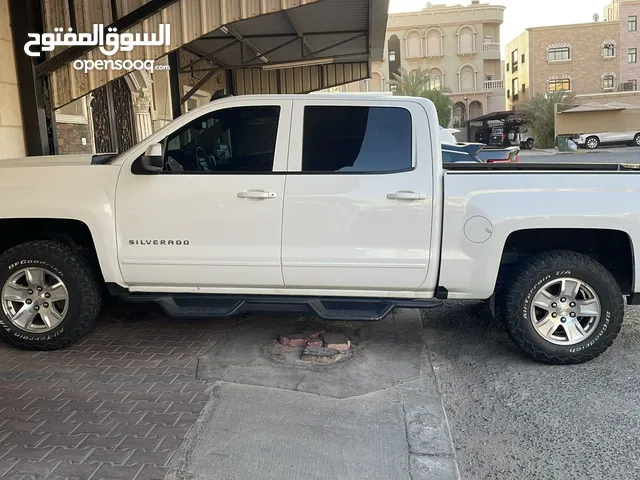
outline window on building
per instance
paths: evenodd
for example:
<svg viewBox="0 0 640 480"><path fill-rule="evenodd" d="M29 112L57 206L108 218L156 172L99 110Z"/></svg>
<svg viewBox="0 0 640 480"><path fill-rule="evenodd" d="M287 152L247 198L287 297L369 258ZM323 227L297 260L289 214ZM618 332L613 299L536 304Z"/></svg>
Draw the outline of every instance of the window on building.
<svg viewBox="0 0 640 480"><path fill-rule="evenodd" d="M521 56L521 63L524 64L525 62L525 56L524 52Z"/></svg>
<svg viewBox="0 0 640 480"><path fill-rule="evenodd" d="M519 85L519 81L518 78L514 78L513 80L512 78L512 85L513 99L514 101L518 100Z"/></svg>
<svg viewBox="0 0 640 480"><path fill-rule="evenodd" d="M307 106L304 112L304 126L302 172L335 173L390 173L412 169L412 125L410 112L402 108L367 107L351 106Z"/></svg>
<svg viewBox="0 0 640 480"><path fill-rule="evenodd" d="M506 71L509 72L510 70L509 64L507 61L506 66Z"/></svg>
<svg viewBox="0 0 640 480"><path fill-rule="evenodd" d="M550 62L557 61L570 60L570 47L557 47L553 48L549 48L548 53L548 61Z"/></svg>
<svg viewBox="0 0 640 480"><path fill-rule="evenodd" d="M396 52L394 51L390 51L389 54L389 61L394 62L396 59Z"/></svg>
<svg viewBox="0 0 640 480"><path fill-rule="evenodd" d="M507 98L511 99L509 98L511 98L511 94L510 92L512 91L508 90L507 91Z"/></svg>
<svg viewBox="0 0 640 480"><path fill-rule="evenodd" d="M562 91L571 91L571 79L554 79L549 81L548 90L549 92Z"/></svg>
<svg viewBox="0 0 640 480"><path fill-rule="evenodd" d="M271 172L273 167L280 110L278 106L253 107L240 107L221 110L205 115L183 127L169 136L166 141L165 161L168 171L177 171L220 174L231 173L260 173Z"/></svg>
<svg viewBox="0 0 640 480"><path fill-rule="evenodd" d="M615 87L615 77L612 75L607 75L602 78L602 88L605 89L614 89Z"/></svg>
<svg viewBox="0 0 640 480"><path fill-rule="evenodd" d="M435 70L433 70L429 73L428 82L428 88L431 90L438 90L442 88L442 76L439 71Z"/></svg>
<svg viewBox="0 0 640 480"><path fill-rule="evenodd" d="M522 93L525 94L526 92L526 86L524 83L522 86Z"/></svg>
<svg viewBox="0 0 640 480"><path fill-rule="evenodd" d="M608 43L604 45L603 49L603 53L604 57L615 57L615 45L611 43Z"/></svg>
<svg viewBox="0 0 640 480"><path fill-rule="evenodd" d="M636 32L637 30L637 16L629 16L628 23L628 31L631 32Z"/></svg>
<svg viewBox="0 0 640 480"><path fill-rule="evenodd" d="M637 63L637 48L630 48L628 54L628 63L633 64Z"/></svg>
<svg viewBox="0 0 640 480"><path fill-rule="evenodd" d="M513 52L512 50L512 72L517 72L518 70L518 50L514 50Z"/></svg>
<svg viewBox="0 0 640 480"><path fill-rule="evenodd" d="M86 97L83 97L62 107L56 111L56 121L60 123L81 124L88 124L88 116L87 101Z"/></svg>
<svg viewBox="0 0 640 480"><path fill-rule="evenodd" d="M627 82L631 84L631 91L636 91L638 90L637 85L638 87L638 83L637 79Z"/></svg>

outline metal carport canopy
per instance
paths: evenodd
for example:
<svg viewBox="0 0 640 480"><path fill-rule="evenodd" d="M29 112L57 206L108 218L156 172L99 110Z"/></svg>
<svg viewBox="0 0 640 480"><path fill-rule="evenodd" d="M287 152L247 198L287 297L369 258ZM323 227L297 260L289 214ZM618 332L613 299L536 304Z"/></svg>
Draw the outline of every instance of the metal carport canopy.
<svg viewBox="0 0 640 480"><path fill-rule="evenodd" d="M180 47L206 59L183 66L182 73L220 68L234 70L235 93L302 93L369 78L371 60L382 60L389 0L137 0L141 10L153 3L164 6L159 10L136 19L134 10L123 12L131 24L122 26L124 18L120 18L120 33L155 32L163 22L172 25L172 44L167 47L139 47L130 52L120 52L111 59L155 60ZM127 72L111 72L92 71L87 75L73 69L71 62L74 58L98 60L106 58L97 49L89 52L64 52L67 63L51 71L40 72L52 75L53 107L57 108L85 95ZM92 0L75 0L76 8L85 14L78 17L78 31L90 31L94 23L112 24L113 20L106 11L101 13L103 18L93 18ZM46 62L56 67L55 57ZM46 27L61 23L49 20Z"/></svg>

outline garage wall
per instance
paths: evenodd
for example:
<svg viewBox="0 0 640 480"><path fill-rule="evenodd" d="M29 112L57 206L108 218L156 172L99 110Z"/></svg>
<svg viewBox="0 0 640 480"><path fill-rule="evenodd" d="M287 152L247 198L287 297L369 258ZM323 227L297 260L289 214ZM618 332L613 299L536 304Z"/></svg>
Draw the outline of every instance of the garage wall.
<svg viewBox="0 0 640 480"><path fill-rule="evenodd" d="M8 0L0 0L0 146L0 159L25 156L25 145L19 93L18 88L14 52L10 24L8 4Z"/></svg>
<svg viewBox="0 0 640 480"><path fill-rule="evenodd" d="M603 132L629 131L636 130L640 124L640 108L619 111L562 113L557 115L556 119L557 135L574 134L583 134Z"/></svg>

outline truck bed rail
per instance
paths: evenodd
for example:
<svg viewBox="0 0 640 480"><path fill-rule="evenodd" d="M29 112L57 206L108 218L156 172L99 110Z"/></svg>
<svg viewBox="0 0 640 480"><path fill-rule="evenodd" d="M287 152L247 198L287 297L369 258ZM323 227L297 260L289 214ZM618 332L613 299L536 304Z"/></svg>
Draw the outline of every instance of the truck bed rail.
<svg viewBox="0 0 640 480"><path fill-rule="evenodd" d="M444 163L443 167L445 171L453 172L486 171L544 171L557 172L561 171L574 172L627 172L640 173L640 164L595 163L553 163L549 162L523 163L461 163Z"/></svg>

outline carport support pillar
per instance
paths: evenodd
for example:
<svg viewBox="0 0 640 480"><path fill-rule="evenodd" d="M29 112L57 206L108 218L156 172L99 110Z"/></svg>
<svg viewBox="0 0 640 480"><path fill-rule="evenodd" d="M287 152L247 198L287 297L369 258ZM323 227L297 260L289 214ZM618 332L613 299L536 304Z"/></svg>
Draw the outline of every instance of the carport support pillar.
<svg viewBox="0 0 640 480"><path fill-rule="evenodd" d="M181 100L182 96L180 90L180 63L179 50L175 50L168 55L168 59L170 71L169 70L170 89L172 109L173 119L179 118L182 114L182 109Z"/></svg>

